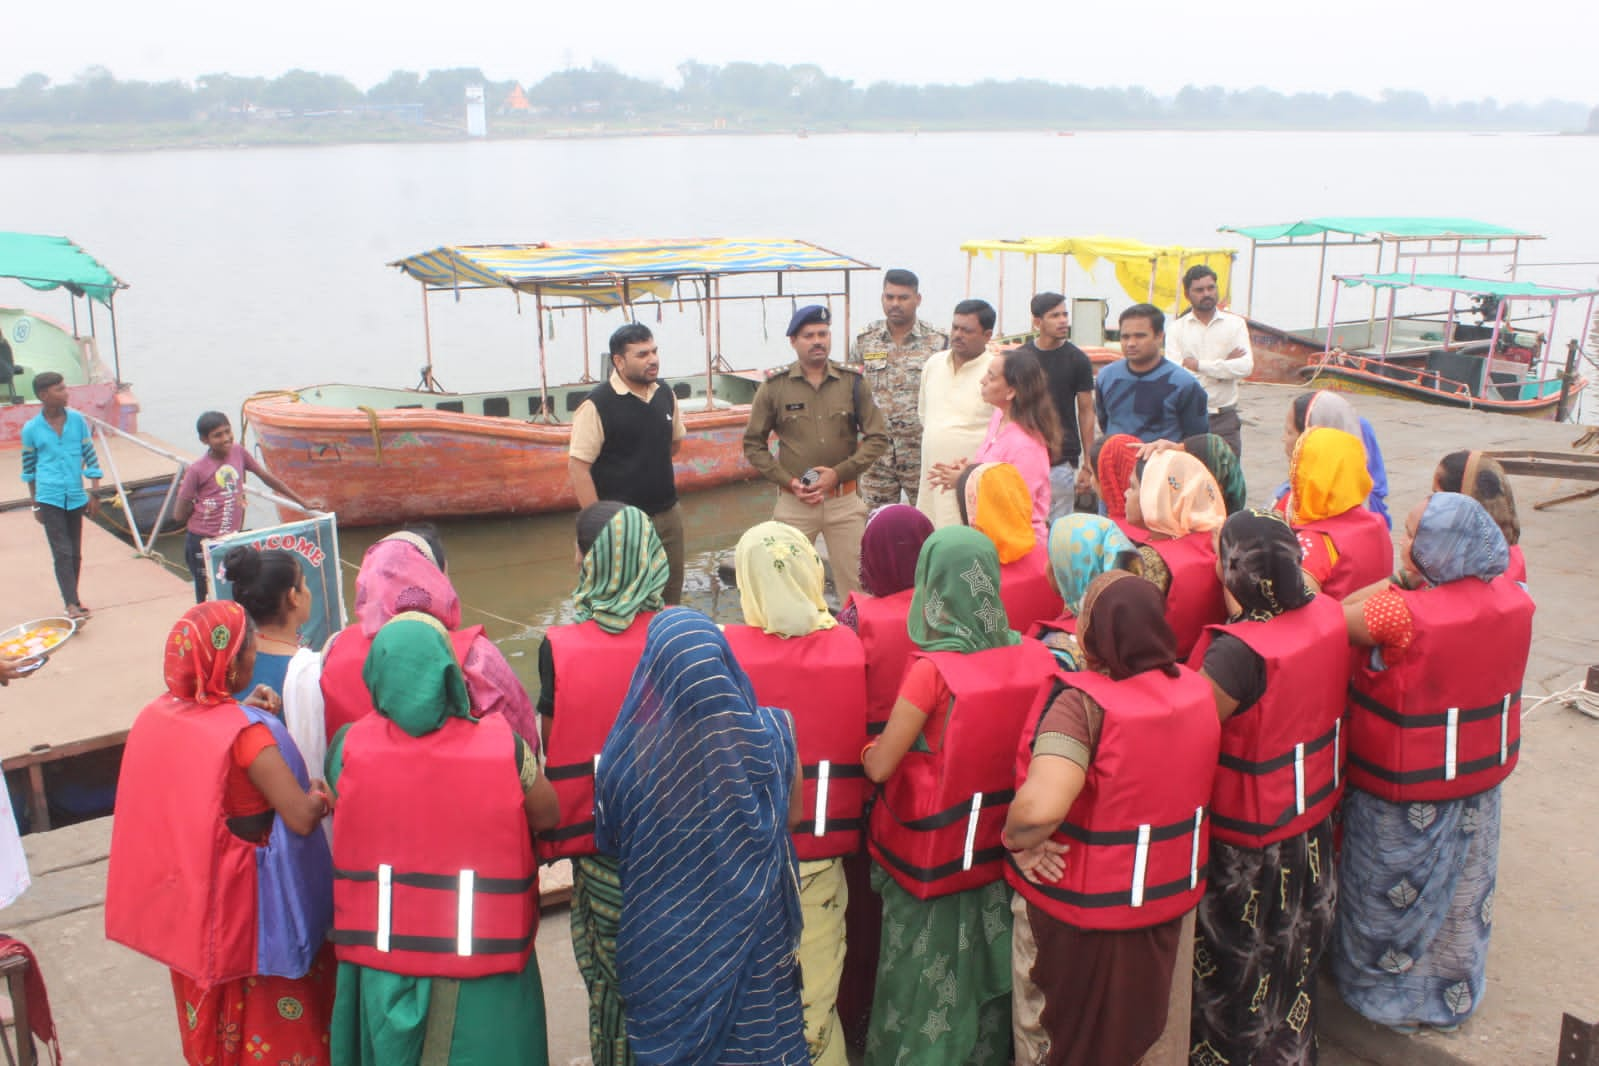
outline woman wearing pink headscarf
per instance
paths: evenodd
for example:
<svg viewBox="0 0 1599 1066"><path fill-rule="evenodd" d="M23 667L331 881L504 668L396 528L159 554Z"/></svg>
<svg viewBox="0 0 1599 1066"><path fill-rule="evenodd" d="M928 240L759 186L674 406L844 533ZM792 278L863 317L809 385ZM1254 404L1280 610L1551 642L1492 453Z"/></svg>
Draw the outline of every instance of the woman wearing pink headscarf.
<svg viewBox="0 0 1599 1066"><path fill-rule="evenodd" d="M464 673L473 717L503 713L515 733L536 746L539 737L531 701L503 655L479 625L461 629L461 603L445 572L442 544L425 533L401 531L376 542L366 553L356 580L355 623L336 633L325 648L321 683L324 700L324 729L329 742L340 727L374 710L360 672L373 639L385 623L402 612L420 612L431 616L451 631L451 644Z"/></svg>

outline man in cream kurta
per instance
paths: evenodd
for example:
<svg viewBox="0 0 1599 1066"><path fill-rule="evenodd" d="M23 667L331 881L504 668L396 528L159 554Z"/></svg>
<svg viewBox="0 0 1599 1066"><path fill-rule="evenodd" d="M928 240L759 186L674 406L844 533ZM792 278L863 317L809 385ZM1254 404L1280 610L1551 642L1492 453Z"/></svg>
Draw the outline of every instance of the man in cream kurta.
<svg viewBox="0 0 1599 1066"><path fill-rule="evenodd" d="M981 446L994 409L981 398L981 380L993 356L987 349L993 330L983 330L976 314L956 314L950 334L951 349L929 356L923 367L918 402L918 417L922 424L921 473L916 505L937 528L960 524L959 508L954 492L930 485L929 474L935 464L971 458Z"/></svg>

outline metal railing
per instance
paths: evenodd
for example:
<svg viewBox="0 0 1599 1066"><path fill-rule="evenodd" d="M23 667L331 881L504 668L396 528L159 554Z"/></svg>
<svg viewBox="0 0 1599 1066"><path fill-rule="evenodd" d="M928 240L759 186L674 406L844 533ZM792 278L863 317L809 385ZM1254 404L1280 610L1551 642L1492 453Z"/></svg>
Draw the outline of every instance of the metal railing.
<svg viewBox="0 0 1599 1066"><path fill-rule="evenodd" d="M128 520L128 528L138 554L148 557L156 556L155 542L173 506L183 473L193 460L90 415L84 415L92 426L98 453L113 483L119 503ZM121 476L109 442L112 436L125 440L149 452L172 462L175 467L160 508L152 525L148 542L140 530L126 483ZM312 517L324 517L328 512L306 509L296 503L269 491L245 484L240 487L246 494L281 507L285 507Z"/></svg>

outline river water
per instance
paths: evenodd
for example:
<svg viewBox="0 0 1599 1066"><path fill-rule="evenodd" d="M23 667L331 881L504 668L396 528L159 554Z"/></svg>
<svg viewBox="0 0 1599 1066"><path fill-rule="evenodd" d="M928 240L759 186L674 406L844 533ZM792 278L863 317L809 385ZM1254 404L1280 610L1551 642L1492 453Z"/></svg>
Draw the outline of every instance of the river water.
<svg viewBox="0 0 1599 1066"><path fill-rule="evenodd" d="M251 391L332 381L411 386L425 358L419 288L385 263L444 244L703 236L799 237L880 266L909 266L922 276L923 317L942 323L965 289L963 239L1104 233L1163 244L1248 246L1215 228L1326 215L1443 215L1483 219L1546 235L1521 258L1538 263L1599 260L1599 214L1593 203L1599 137L1415 133L1155 132L656 138L10 156L0 166L4 228L70 235L133 287L118 298L123 374L136 385L145 431L190 448L194 416L208 407L234 412ZM451 570L473 621L483 621L530 681L536 628L556 617L575 577L570 516L448 523ZM501 292L434 298L431 315L436 376L462 391L537 383L535 315ZM688 509L691 596L730 621L737 594L711 602L715 556L770 510L769 494L756 483L693 496ZM1309 326L1315 299L1316 252L1263 255L1252 310L1269 321ZM735 366L773 366L792 358L782 335L788 301L726 318L723 355ZM665 376L703 368L704 344L688 317L669 310L660 325ZM574 380L582 370L576 317L555 319L549 382ZM64 319L67 298L1 282L0 299ZM1067 291L1127 303L1104 266L1090 275L1073 266ZM1523 268L1522 278L1590 286L1599 266ZM1020 330L1029 281L1017 266L1007 280L1005 327ZM874 274L856 280L855 327L876 316ZM1333 256L1328 268L1351 272L1372 268L1370 251ZM380 530L345 532L342 554L354 561ZM973 295L995 298L993 264L977 262ZM1573 336L1581 312L1567 309L1556 334ZM595 350L619 318L594 319ZM1234 303L1243 304L1247 255L1240 256ZM1056 287L1060 274L1045 269L1039 287ZM1462 272L1502 276L1487 265Z"/></svg>

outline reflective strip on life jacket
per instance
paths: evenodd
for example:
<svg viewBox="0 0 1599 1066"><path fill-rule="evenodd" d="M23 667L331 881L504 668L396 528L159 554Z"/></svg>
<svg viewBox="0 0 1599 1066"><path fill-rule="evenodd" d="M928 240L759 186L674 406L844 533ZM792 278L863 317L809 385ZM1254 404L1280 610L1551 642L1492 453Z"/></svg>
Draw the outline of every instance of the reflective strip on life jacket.
<svg viewBox="0 0 1599 1066"><path fill-rule="evenodd" d="M920 866L891 850L879 838L872 842L880 857L909 877L924 883L931 883L955 874L971 870L973 866L1001 860L1007 854L1003 846L976 848L978 827L982 812L994 808L1006 809L1014 797L1014 789L974 793L969 801L953 805L937 813L908 821L900 819L886 803L881 807L900 826L907 830L918 832L929 832L953 826L965 818L966 824L961 858L933 866Z"/></svg>
<svg viewBox="0 0 1599 1066"><path fill-rule="evenodd" d="M1520 740L1509 741L1510 719L1513 709L1519 709L1522 693L1519 689L1494 703L1467 709L1452 707L1439 712L1423 714L1401 714L1351 686L1349 695L1355 704L1402 729L1411 729L1444 727L1444 750L1439 765L1412 771L1391 771L1350 752L1350 761L1373 777L1399 785L1454 781L1461 776L1482 772L1506 765L1519 751ZM1462 763L1458 761L1458 739L1460 726L1496 718L1500 721L1500 740L1497 752Z"/></svg>
<svg viewBox="0 0 1599 1066"><path fill-rule="evenodd" d="M1208 864L1200 865L1205 808L1198 807L1192 818L1158 827L1145 824L1130 830L1090 832L1065 822L1058 828L1061 834L1081 843L1098 846L1135 846L1134 869L1128 888L1124 891L1093 893L1083 893L1033 881L1030 886L1044 894L1065 903L1084 908L1125 907L1140 908L1146 904L1193 891L1208 874ZM1153 886L1145 884L1149 850L1153 844L1174 840L1189 835L1192 841L1190 868L1186 876ZM1009 861L1020 872L1013 855Z"/></svg>
<svg viewBox="0 0 1599 1066"><path fill-rule="evenodd" d="M1218 756L1218 765L1236 772L1262 777L1291 765L1295 768L1295 801L1270 823L1261 823L1227 817L1212 810L1211 815L1213 825L1228 830L1253 836L1263 836L1282 828L1337 792L1340 786L1341 720L1325 733L1307 743L1296 744L1294 749L1271 759L1258 761L1247 760L1224 752ZM1306 757L1318 753L1329 745L1333 748L1332 779L1307 795L1305 767Z"/></svg>
<svg viewBox="0 0 1599 1066"><path fill-rule="evenodd" d="M473 870L462 870L456 876L424 873L395 873L391 864L379 864L375 871L334 870L335 879L377 883L376 926L374 930L334 930L329 938L337 945L370 947L381 953L408 951L441 954L451 953L459 956L516 954L526 950L534 939L534 932L519 938L482 938L474 936L474 895L519 895L532 891L537 883L536 875L520 878L479 878ZM456 892L457 932L455 938L405 935L392 936L393 916L392 894L394 884L415 888Z"/></svg>

